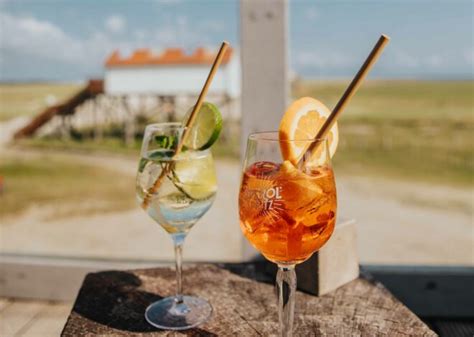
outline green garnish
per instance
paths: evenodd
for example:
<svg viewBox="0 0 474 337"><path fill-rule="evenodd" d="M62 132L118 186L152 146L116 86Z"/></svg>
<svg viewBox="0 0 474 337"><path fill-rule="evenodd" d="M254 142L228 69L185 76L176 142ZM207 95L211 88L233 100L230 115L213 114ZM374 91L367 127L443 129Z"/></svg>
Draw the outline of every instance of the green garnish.
<svg viewBox="0 0 474 337"><path fill-rule="evenodd" d="M186 139L184 141L184 148L196 150L204 150L212 146L218 138L222 128L222 123L223 123L221 114L218 109L214 104L208 102L204 102L201 107L191 128ZM190 117L192 109L190 109L184 119L185 125Z"/></svg>
<svg viewBox="0 0 474 337"><path fill-rule="evenodd" d="M149 161L145 158L141 158L139 162L139 167L138 169L139 173L142 173L145 167L148 162Z"/></svg>
<svg viewBox="0 0 474 337"><path fill-rule="evenodd" d="M176 149L178 141L177 137L175 136L157 135L154 137L155 141L161 149Z"/></svg>

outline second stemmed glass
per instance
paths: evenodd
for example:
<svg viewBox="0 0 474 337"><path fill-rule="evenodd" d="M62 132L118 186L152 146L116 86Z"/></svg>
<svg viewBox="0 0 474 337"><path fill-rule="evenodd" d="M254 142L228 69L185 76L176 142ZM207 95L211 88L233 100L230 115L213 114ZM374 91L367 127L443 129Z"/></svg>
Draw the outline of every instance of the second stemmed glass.
<svg viewBox="0 0 474 337"><path fill-rule="evenodd" d="M145 317L150 324L161 329L182 330L195 327L208 320L212 312L212 307L206 300L196 297L183 295L181 278L182 260L182 249L186 236L195 223L208 211L214 200L217 188L217 184L213 159L210 150L198 151L187 150L175 155L177 146L180 141L185 129L180 123L162 123L148 125L145 130L136 182L136 194L139 203L148 214L152 218L170 234L174 242L176 263L176 295L161 300L150 305L146 310Z"/></svg>
<svg viewBox="0 0 474 337"><path fill-rule="evenodd" d="M303 262L326 243L334 229L337 204L335 182L331 166L327 140L307 139L280 140L278 132L264 132L250 135L248 139L239 198L240 227L251 244L269 260L278 265L277 282L279 295L278 306L281 336L292 336L296 283L295 265ZM306 150L310 145L314 146L315 151L306 154L299 161L300 165L283 157L281 149L291 146Z"/></svg>

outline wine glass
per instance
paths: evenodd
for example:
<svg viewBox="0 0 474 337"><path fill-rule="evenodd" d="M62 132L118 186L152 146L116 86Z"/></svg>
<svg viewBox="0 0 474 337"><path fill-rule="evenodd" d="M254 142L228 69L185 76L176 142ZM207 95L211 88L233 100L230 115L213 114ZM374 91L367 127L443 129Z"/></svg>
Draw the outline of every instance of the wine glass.
<svg viewBox="0 0 474 337"><path fill-rule="evenodd" d="M217 184L213 158L209 149L201 151L183 150L177 154L176 150L185 130L181 123L161 123L148 125L145 130L136 182L136 194L138 202L148 215L170 234L174 244L176 264L176 275L177 283L175 296L168 297L151 304L146 310L145 317L150 324L161 329L178 330L193 328L206 321L212 313L212 307L206 300L196 297L182 295L181 271L182 267L182 250L185 239L191 228L210 208L214 200L217 189Z"/></svg>
<svg viewBox="0 0 474 337"><path fill-rule="evenodd" d="M277 279L280 332L281 336L292 336L296 282L295 265L305 261L328 241L334 229L337 204L334 175L331 166L327 139L309 139L279 140L278 132L253 133L248 138L239 197L240 226L243 233L253 246L269 260L278 265ZM297 147L304 155L300 158L283 158L281 148ZM314 150L310 152L304 151L311 146Z"/></svg>

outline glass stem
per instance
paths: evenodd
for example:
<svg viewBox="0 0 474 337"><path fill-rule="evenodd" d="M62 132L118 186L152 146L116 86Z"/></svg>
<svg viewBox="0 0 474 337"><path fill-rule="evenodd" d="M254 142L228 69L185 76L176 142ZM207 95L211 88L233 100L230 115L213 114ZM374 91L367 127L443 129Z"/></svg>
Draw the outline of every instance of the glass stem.
<svg viewBox="0 0 474 337"><path fill-rule="evenodd" d="M285 337L290 337L292 336L294 312L296 285L296 278L295 267L294 265L284 266L279 265L277 276L278 300L278 310L280 329L280 336Z"/></svg>
<svg viewBox="0 0 474 337"><path fill-rule="evenodd" d="M182 289L182 253L185 235L174 235L173 237L175 253L175 258L176 280L176 293L175 297L176 299L176 303L179 304L183 302Z"/></svg>

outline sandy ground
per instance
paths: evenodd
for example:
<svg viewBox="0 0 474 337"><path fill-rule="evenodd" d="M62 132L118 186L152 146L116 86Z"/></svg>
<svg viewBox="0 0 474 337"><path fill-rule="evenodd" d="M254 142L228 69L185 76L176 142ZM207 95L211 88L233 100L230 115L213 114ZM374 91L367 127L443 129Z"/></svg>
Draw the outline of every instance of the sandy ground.
<svg viewBox="0 0 474 337"><path fill-rule="evenodd" d="M19 117L8 120L9 121L0 122L0 147L2 147L10 141L13 137L14 133L22 127L26 125L30 120L30 118L28 117L22 116L24 117Z"/></svg>
<svg viewBox="0 0 474 337"><path fill-rule="evenodd" d="M473 191L428 185L403 183L396 181L343 176L338 178L338 196L341 214L356 219L358 228L358 247L361 261L365 263L417 264L457 264L474 265L474 225L472 213L474 197Z"/></svg>
<svg viewBox="0 0 474 337"><path fill-rule="evenodd" d="M474 226L472 213L474 197L473 190L420 184L412 184L378 178L352 177L337 174L336 168L340 217L356 219L358 228L358 249L362 263L419 264L453 264L474 265ZM0 233L0 252L9 253L138 259L169 260L173 258L172 244L168 235L139 208L121 212L87 215L51 220L52 207L34 207L15 217L1 220ZM217 161L219 192L213 207L194 227L187 239L184 256L187 261L240 261L242 254L243 239L238 224L237 195L240 176L240 167L238 163L227 161ZM135 176L136 162L118 157L105 158L101 156L73 155L76 159L84 158L89 164L105 166Z"/></svg>
<svg viewBox="0 0 474 337"><path fill-rule="evenodd" d="M30 208L17 216L1 219L0 234L0 248L2 252L25 254L116 258L162 260L171 260L174 255L171 237L158 225L137 205L136 209L119 212L112 212L101 214L93 214L55 219L51 215L58 211L54 205ZM187 238L184 255L188 261L239 261L242 255L241 251L242 239L237 220L237 199L239 180L239 166L231 162L221 161L217 164L219 191L213 207L195 226ZM107 157L95 155L76 154L72 155L60 154L64 157L70 156L90 164L109 168L131 176L131 189L130 193L134 193L133 179L136 173L137 162L120 156L111 156ZM37 156L41 153L22 150L21 155ZM16 151L3 149L10 155L14 155Z"/></svg>

